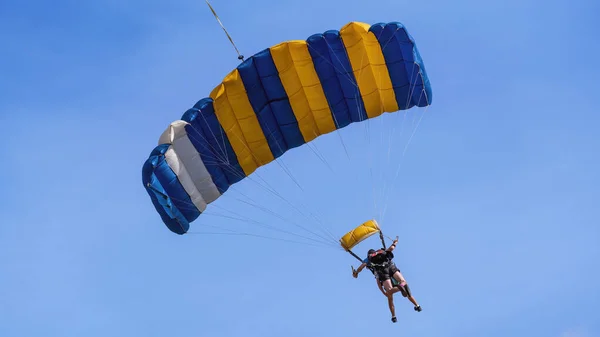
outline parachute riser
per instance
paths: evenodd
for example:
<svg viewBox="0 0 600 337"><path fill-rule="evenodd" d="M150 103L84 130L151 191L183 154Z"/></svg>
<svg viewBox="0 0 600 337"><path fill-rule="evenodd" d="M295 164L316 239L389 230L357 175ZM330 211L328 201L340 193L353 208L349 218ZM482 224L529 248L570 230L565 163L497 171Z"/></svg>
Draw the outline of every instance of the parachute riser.
<svg viewBox="0 0 600 337"><path fill-rule="evenodd" d="M350 250L348 250L346 251L362 263L363 261L359 256Z"/></svg>
<svg viewBox="0 0 600 337"><path fill-rule="evenodd" d="M350 250L348 249L349 250L345 250L354 257L359 261L362 265L363 261L360 257ZM353 276L356 272L355 268L351 265Z"/></svg>
<svg viewBox="0 0 600 337"><path fill-rule="evenodd" d="M384 251L386 248L387 250L383 234L381 230L379 230L379 236L381 240Z"/></svg>

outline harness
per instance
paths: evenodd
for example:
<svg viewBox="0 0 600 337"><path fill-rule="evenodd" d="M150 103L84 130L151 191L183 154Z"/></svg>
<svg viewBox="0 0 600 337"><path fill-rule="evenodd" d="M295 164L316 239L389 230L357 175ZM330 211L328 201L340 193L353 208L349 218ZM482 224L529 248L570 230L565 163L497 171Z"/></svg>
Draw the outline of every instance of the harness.
<svg viewBox="0 0 600 337"><path fill-rule="evenodd" d="M384 273L388 273L387 268L393 264L392 260L394 257L393 253L385 251L379 250L375 254L368 256L368 263L366 267L374 274L376 278L378 278L378 274L383 272ZM385 255L384 261L380 263L375 263L371 261L371 258L382 254L386 254ZM392 286L399 286L399 282L395 278L391 277Z"/></svg>
<svg viewBox="0 0 600 337"><path fill-rule="evenodd" d="M388 255L387 257L387 252L379 250L374 254L370 255L368 258L369 264L368 262L367 266L374 274L377 269L381 270L387 268L390 264L391 259ZM382 253L386 255L384 259L385 260L380 263L376 263L372 261L372 258L378 255L382 255Z"/></svg>

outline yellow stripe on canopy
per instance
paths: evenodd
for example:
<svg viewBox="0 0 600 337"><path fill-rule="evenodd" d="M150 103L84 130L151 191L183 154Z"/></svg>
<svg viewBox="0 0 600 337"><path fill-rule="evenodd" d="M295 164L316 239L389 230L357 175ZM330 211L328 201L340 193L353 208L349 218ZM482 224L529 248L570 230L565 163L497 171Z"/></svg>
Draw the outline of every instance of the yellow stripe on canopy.
<svg viewBox="0 0 600 337"><path fill-rule="evenodd" d="M370 25L364 23L352 22L343 27L340 31L340 34L347 52L364 104L369 119L379 116L385 111L393 112L399 110L391 80L382 50L376 36L371 32L369 32Z"/></svg>
<svg viewBox="0 0 600 337"><path fill-rule="evenodd" d="M274 156L270 149L260 125L257 117L250 103L238 69L235 69L226 76L222 83L213 90L210 95L214 102L213 105L215 113L232 146L238 160L246 176L254 172L257 168L274 160Z"/></svg>
<svg viewBox="0 0 600 337"><path fill-rule="evenodd" d="M281 43L270 48L271 55L278 70L280 79L287 95L305 142L309 142L318 136L331 132L336 129L330 108L314 66L306 41L299 40Z"/></svg>

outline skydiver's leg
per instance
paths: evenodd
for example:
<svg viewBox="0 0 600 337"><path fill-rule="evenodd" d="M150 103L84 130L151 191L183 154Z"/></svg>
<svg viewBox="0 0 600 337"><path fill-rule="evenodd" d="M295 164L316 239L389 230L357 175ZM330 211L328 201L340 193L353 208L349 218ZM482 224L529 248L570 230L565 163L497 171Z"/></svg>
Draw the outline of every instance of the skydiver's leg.
<svg viewBox="0 0 600 337"><path fill-rule="evenodd" d="M399 291L399 289L393 285L390 275L389 271L387 271L379 274L378 275L378 279L382 281L380 281L383 287L386 294L393 294ZM385 288L387 284L388 288Z"/></svg>
<svg viewBox="0 0 600 337"><path fill-rule="evenodd" d="M388 278L381 282L384 289L388 302L389 309L392 317L392 321L395 322L397 321L395 314L395 308L393 300L392 285L391 280Z"/></svg>
<svg viewBox="0 0 600 337"><path fill-rule="evenodd" d="M393 273L393 277L399 284L399 289L402 293L403 296L408 298L409 301L413 303L415 311L421 311L421 308L414 297L413 297L409 287L406 281L403 276L399 270L397 270Z"/></svg>
<svg viewBox="0 0 600 337"><path fill-rule="evenodd" d="M392 316L391 320L395 323L397 319L395 315L395 308L393 300L393 295L395 291L393 291L393 286L391 280L388 276L387 278L386 278L382 281L382 285L388 300L388 304L390 312Z"/></svg>
<svg viewBox="0 0 600 337"><path fill-rule="evenodd" d="M390 275L398 284L397 287L402 294L403 298L408 296L406 289L405 290L406 281L400 271L396 268L392 268Z"/></svg>
<svg viewBox="0 0 600 337"><path fill-rule="evenodd" d="M393 294L389 294L387 297L388 301L388 306L389 306L392 317L391 319L395 324L397 321L397 319L395 315L395 308L393 300Z"/></svg>

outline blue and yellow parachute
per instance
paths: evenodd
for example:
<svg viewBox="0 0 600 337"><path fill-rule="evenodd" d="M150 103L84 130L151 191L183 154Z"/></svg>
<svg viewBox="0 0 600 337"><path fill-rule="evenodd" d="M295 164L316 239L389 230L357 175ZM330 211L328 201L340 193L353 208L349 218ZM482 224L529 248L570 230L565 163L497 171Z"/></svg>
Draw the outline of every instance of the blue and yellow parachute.
<svg viewBox="0 0 600 337"><path fill-rule="evenodd" d="M169 229L178 234L186 234L191 223L214 201L224 194L230 186L250 175L259 167L268 164L289 150L307 143L320 136L354 123L377 117L383 113L431 105L432 92L425 68L414 41L402 24L397 22L370 25L352 21L338 31L332 30L310 36L306 41L298 40L284 42L253 55L226 76L207 98L201 99L178 120L170 124L143 166L143 183L157 211Z"/></svg>

